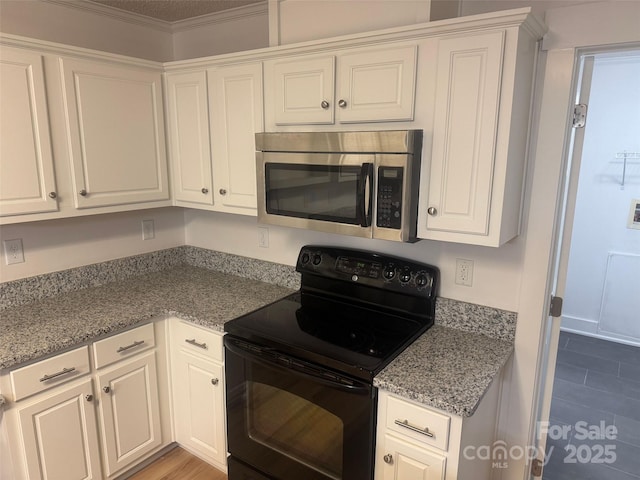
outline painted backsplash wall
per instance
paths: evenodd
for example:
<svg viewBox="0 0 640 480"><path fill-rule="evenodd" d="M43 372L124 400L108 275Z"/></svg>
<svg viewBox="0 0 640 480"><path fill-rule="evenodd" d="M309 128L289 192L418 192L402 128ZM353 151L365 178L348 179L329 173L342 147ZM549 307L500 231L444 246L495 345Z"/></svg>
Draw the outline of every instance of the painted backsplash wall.
<svg viewBox="0 0 640 480"><path fill-rule="evenodd" d="M3 251L0 263L0 281L4 282L80 266L184 245L184 233L183 209L170 207L111 214L93 215L71 218L10 225L5 225L0 228L0 240L21 238L23 244L25 263L6 265ZM142 219L154 219L155 238L150 240L142 240Z"/></svg>
<svg viewBox="0 0 640 480"><path fill-rule="evenodd" d="M335 245L382 252L421 261L435 265L441 269L441 284L440 295L448 298L517 312L520 284L524 239L519 237L499 248L482 247L424 240L411 244L379 240L364 239L291 228L268 226L269 248L258 247L259 228L266 225L259 225L254 217L216 213L187 209L185 213L185 243L189 245L294 266L300 248L306 244ZM456 258L474 260L473 283L471 287L456 285L454 281Z"/></svg>

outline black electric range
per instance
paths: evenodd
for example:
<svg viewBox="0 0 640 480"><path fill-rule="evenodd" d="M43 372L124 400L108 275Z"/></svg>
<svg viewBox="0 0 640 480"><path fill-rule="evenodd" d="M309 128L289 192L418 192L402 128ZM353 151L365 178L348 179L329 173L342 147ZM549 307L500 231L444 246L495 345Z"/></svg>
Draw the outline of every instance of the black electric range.
<svg viewBox="0 0 640 480"><path fill-rule="evenodd" d="M226 323L224 329L232 336L338 372L371 382L374 376L413 341L433 324L439 272L436 267L406 259L371 252L324 246L304 246L298 255L296 270L302 274L300 291L257 310Z"/></svg>

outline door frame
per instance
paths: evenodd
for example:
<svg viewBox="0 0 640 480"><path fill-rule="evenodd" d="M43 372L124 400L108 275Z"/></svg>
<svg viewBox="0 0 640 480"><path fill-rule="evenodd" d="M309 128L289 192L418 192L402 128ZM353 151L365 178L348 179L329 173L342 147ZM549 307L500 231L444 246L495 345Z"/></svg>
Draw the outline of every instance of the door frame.
<svg viewBox="0 0 640 480"><path fill-rule="evenodd" d="M555 264L560 240L559 235L569 148L570 118L575 95L578 49L619 45L640 42L636 21L640 16L640 2L599 2L591 4L547 10L545 20L550 32L543 41L543 50L539 58L540 72L537 85L538 94L542 94L536 105L531 146L532 161L528 166L523 227L525 247L520 269L521 277L514 356L505 373L504 400L499 427L499 433L507 446L522 449L537 445L538 415L544 382L543 371L551 350L557 351L557 345L550 345L548 333L553 326L548 313L555 276ZM532 455L518 455L509 457L509 467L494 473L503 480L530 479Z"/></svg>

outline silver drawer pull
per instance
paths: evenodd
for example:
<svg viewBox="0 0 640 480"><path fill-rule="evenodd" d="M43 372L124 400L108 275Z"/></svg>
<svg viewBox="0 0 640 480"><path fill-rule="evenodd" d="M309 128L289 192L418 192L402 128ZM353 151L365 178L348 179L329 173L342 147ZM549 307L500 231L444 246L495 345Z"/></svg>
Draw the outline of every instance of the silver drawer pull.
<svg viewBox="0 0 640 480"><path fill-rule="evenodd" d="M76 370L75 366L70 368L64 368L60 371L56 373L52 374L47 374L40 378L39 382L44 382L55 378L75 371Z"/></svg>
<svg viewBox="0 0 640 480"><path fill-rule="evenodd" d="M409 424L408 420L402 420L396 419L394 423L397 425L401 426L410 430L427 436L431 438L435 437L433 433L429 431L428 426L423 429Z"/></svg>
<svg viewBox="0 0 640 480"><path fill-rule="evenodd" d="M143 340L139 341L135 341L131 344L123 347L120 347L117 349L117 353L120 353L144 344L146 342Z"/></svg>
<svg viewBox="0 0 640 480"><path fill-rule="evenodd" d="M200 343L195 340L195 338L193 339L185 339L185 342L197 347L204 349L208 349L208 347L206 343Z"/></svg>

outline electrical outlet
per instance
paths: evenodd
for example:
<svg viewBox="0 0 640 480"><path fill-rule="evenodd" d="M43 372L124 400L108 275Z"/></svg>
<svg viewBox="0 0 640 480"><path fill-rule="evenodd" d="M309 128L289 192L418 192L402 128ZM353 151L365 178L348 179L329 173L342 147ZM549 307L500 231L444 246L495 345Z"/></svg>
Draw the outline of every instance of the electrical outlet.
<svg viewBox="0 0 640 480"><path fill-rule="evenodd" d="M268 248L269 246L269 229L266 227L258 227L258 246L264 248Z"/></svg>
<svg viewBox="0 0 640 480"><path fill-rule="evenodd" d="M142 220L142 236L143 240L147 240L156 238L155 237L154 219L148 219L146 220Z"/></svg>
<svg viewBox="0 0 640 480"><path fill-rule="evenodd" d="M456 262L455 283L459 285L472 286L473 280L473 260L461 259L457 258Z"/></svg>
<svg viewBox="0 0 640 480"><path fill-rule="evenodd" d="M6 264L8 265L25 262L22 241L22 239L13 239L11 240L4 240L3 242L5 257Z"/></svg>

